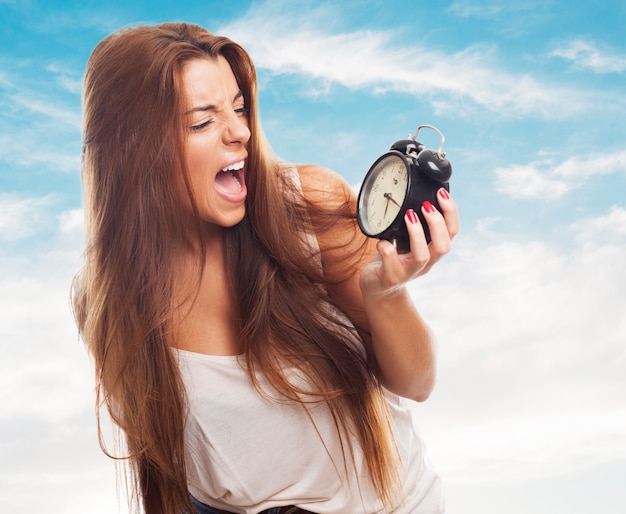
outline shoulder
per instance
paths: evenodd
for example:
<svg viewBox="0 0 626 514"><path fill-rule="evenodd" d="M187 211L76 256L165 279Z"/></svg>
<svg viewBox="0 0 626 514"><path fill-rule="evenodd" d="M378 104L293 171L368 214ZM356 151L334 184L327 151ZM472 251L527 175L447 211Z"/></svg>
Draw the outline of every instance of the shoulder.
<svg viewBox="0 0 626 514"><path fill-rule="evenodd" d="M312 186L322 187L329 181L336 183L345 182L343 178L336 172L326 167L315 164L296 164L296 168L303 183Z"/></svg>
<svg viewBox="0 0 626 514"><path fill-rule="evenodd" d="M361 233L356 221L356 193L346 180L337 173L325 167L314 165L298 165L297 167L302 187L303 194L311 208L310 212L313 222L313 229L319 243L325 273L331 282L339 283L359 272L366 263L370 261L375 251L375 246Z"/></svg>
<svg viewBox="0 0 626 514"><path fill-rule="evenodd" d="M355 195L354 191L343 177L336 172L328 168L313 164L298 164L296 167L298 172L304 196L309 201L322 207L328 207L339 204L351 203Z"/></svg>
<svg viewBox="0 0 626 514"><path fill-rule="evenodd" d="M302 185L303 193L307 201L314 204L313 226L320 250L322 266L327 285L328 293L335 304L360 330L369 331L369 323L364 310L359 281L360 272L372 259L376 252L376 242L364 236L358 227L356 220L356 192L339 174L325 167L313 165L299 165L297 167Z"/></svg>

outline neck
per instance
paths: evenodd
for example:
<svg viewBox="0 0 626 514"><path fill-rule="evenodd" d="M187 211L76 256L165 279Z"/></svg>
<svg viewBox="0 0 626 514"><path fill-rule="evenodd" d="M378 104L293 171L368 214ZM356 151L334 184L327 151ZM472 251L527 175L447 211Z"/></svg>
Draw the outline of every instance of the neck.
<svg viewBox="0 0 626 514"><path fill-rule="evenodd" d="M237 305L229 281L225 251L224 229L217 231L211 231L203 242L205 250L204 261L200 262L200 243L197 250L184 252L174 270L173 321L172 340L170 344L179 348L206 354L229 355L238 353L239 329L239 319Z"/></svg>

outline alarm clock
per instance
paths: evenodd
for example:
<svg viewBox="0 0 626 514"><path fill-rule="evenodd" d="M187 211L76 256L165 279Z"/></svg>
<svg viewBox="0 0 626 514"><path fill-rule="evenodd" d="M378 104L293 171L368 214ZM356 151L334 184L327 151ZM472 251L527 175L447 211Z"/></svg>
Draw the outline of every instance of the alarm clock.
<svg viewBox="0 0 626 514"><path fill-rule="evenodd" d="M445 138L438 129L430 125L420 125L413 136L393 143L389 151L378 158L367 172L360 188L357 204L357 219L360 229L367 237L390 240L401 254L410 251L409 237L404 217L407 210L414 209L423 227L427 242L431 241L429 229L421 210L423 202L428 201L441 212L437 197L437 191L442 187L449 191L449 180L453 170L443 150ZM430 150L416 139L422 129L434 130L440 137L440 145L436 151Z"/></svg>

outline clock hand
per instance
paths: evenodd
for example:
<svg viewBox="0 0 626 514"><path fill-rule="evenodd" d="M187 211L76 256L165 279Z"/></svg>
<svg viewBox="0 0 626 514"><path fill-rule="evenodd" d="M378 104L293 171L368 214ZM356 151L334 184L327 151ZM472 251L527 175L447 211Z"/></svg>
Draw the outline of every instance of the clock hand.
<svg viewBox="0 0 626 514"><path fill-rule="evenodd" d="M385 198L387 198L387 202L385 208L384 215L383 213L383 218L386 218L386 216L389 204L389 198L388 198L386 193L384 194Z"/></svg>
<svg viewBox="0 0 626 514"><path fill-rule="evenodd" d="M401 205L396 202L391 193L384 193L384 197L387 198L388 202L391 201L397 206L401 209Z"/></svg>

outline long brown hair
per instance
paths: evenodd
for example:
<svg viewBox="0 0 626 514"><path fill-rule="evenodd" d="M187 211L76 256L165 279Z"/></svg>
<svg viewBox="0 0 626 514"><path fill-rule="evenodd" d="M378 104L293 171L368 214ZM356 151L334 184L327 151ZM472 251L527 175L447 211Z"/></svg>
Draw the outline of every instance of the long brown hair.
<svg viewBox="0 0 626 514"><path fill-rule="evenodd" d="M259 125L255 69L247 53L238 44L193 25L180 23L126 28L111 35L99 43L89 59L84 82L84 125L83 174L87 244L84 268L74 281L74 310L80 333L94 359L97 382L97 408L104 404L123 434L132 490L147 514L178 514L191 509L187 491L184 444L185 390L168 338L173 316L172 268L176 252L203 229L201 220L180 209L182 194L195 204L184 163L184 144L182 68L189 59L226 57L247 102L251 135L248 145L248 196L244 221L226 231L227 262L239 263L229 274L241 316L241 344L252 380L258 387L257 372L265 376L281 401L311 402L311 389L302 392L284 374L285 367L299 370L317 394L312 401L326 401L345 446L344 466L350 466L351 434L363 450L374 486L384 503L395 502L395 450L382 391L359 348L359 333L328 296L316 249L305 243L304 233L328 229L350 217L352 207L344 197L341 208L331 212L306 202L266 144ZM198 270L202 273L205 249L201 246ZM183 177L183 187L173 187L178 177Z"/></svg>

